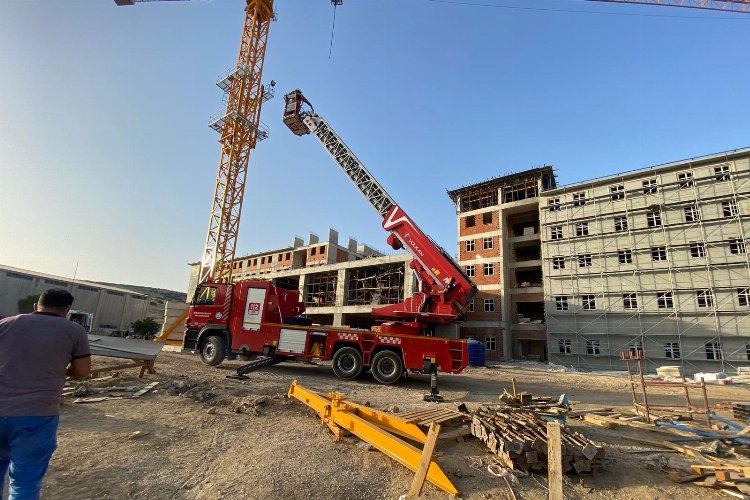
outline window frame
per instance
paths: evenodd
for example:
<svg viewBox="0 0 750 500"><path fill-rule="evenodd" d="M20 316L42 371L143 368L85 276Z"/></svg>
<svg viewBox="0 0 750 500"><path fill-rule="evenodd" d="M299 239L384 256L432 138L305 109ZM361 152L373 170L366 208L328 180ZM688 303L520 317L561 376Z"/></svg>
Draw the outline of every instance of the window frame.
<svg viewBox="0 0 750 500"><path fill-rule="evenodd" d="M684 219L686 223L691 222L697 222L701 220L701 212L700 208L696 205L691 205L683 208Z"/></svg>
<svg viewBox="0 0 750 500"><path fill-rule="evenodd" d="M589 234L589 223L587 222L579 222L575 223L576 232L576 236L579 237L584 236L588 236Z"/></svg>
<svg viewBox="0 0 750 500"><path fill-rule="evenodd" d="M666 291L656 292L657 298L657 309L674 309L674 295L672 290Z"/></svg>
<svg viewBox="0 0 750 500"><path fill-rule="evenodd" d="M705 308L713 308L715 303L712 289L701 289L696 291L696 299L697 307L702 309Z"/></svg>
<svg viewBox="0 0 750 500"><path fill-rule="evenodd" d="M552 259L552 269L555 270L561 269L565 269L565 257L561 256L554 256Z"/></svg>
<svg viewBox="0 0 750 500"><path fill-rule="evenodd" d="M610 186L609 190L610 194L611 201L617 201L624 200L625 197L624 186L623 184L614 185Z"/></svg>
<svg viewBox="0 0 750 500"><path fill-rule="evenodd" d="M548 200L548 206L547 204L548 211L552 212L555 211L560 211L561 207L560 198L552 198Z"/></svg>
<svg viewBox="0 0 750 500"><path fill-rule="evenodd" d="M681 352L679 342L667 342L664 344L665 352L665 357L668 359L681 359Z"/></svg>
<svg viewBox="0 0 750 500"><path fill-rule="evenodd" d="M592 294L581 294L581 306L582 310L590 311L597 310L596 303L596 295Z"/></svg>
<svg viewBox="0 0 750 500"><path fill-rule="evenodd" d="M492 336L485 336L485 347L487 351L491 351L493 352L497 350L496 337Z"/></svg>
<svg viewBox="0 0 750 500"><path fill-rule="evenodd" d="M550 239L553 240L559 240L563 239L563 229L561 225L556 225L558 226L550 226Z"/></svg>
<svg viewBox="0 0 750 500"><path fill-rule="evenodd" d="M490 250L494 248L494 238L492 237L483 237L483 250Z"/></svg>
<svg viewBox="0 0 750 500"><path fill-rule="evenodd" d="M725 165L715 166L714 169L714 177L716 182L723 182L731 180L731 174L729 165Z"/></svg>
<svg viewBox="0 0 750 500"><path fill-rule="evenodd" d="M694 187L694 176L692 171L686 171L677 173L678 189L688 189Z"/></svg>
<svg viewBox="0 0 750 500"><path fill-rule="evenodd" d="M476 271L475 266L474 264L470 264L465 266L465 274L469 277L475 277L476 275Z"/></svg>
<svg viewBox="0 0 750 500"><path fill-rule="evenodd" d="M484 298L483 301L483 312L487 313L488 312L495 312L494 298Z"/></svg>
<svg viewBox="0 0 750 500"><path fill-rule="evenodd" d="M662 227L661 211L646 211L647 223L647 227L652 228L658 227Z"/></svg>
<svg viewBox="0 0 750 500"><path fill-rule="evenodd" d="M691 258L705 258L706 254L705 244L701 242L691 242L689 245L689 249Z"/></svg>
<svg viewBox="0 0 750 500"><path fill-rule="evenodd" d="M667 261L668 257L667 253L666 246L658 246L656 247L651 247L651 253L652 261L659 262Z"/></svg>
<svg viewBox="0 0 750 500"><path fill-rule="evenodd" d="M494 263L484 263L483 268L483 276L493 276L495 273L495 267ZM489 269L489 274L488 272Z"/></svg>
<svg viewBox="0 0 750 500"><path fill-rule="evenodd" d="M706 342L704 345L707 360L715 360L719 361L724 359L722 347L720 342Z"/></svg>
<svg viewBox="0 0 750 500"><path fill-rule="evenodd" d="M750 306L750 287L742 287L736 289L737 293L738 301L738 307L746 307Z"/></svg>
<svg viewBox="0 0 750 500"><path fill-rule="evenodd" d="M614 216L614 232L623 232L627 231L629 227L628 222L627 216Z"/></svg>
<svg viewBox="0 0 750 500"><path fill-rule="evenodd" d="M586 193L584 190L583 192L573 193L572 196L573 201L572 202L572 206L577 207L585 206L587 200L586 199Z"/></svg>
<svg viewBox="0 0 750 500"><path fill-rule="evenodd" d="M573 354L572 343L571 339L558 339L558 354Z"/></svg>
<svg viewBox="0 0 750 500"><path fill-rule="evenodd" d="M728 240L729 249L731 254L735 255L739 255L747 253L747 247L746 243L743 239L739 238L733 238Z"/></svg>
<svg viewBox="0 0 750 500"><path fill-rule="evenodd" d="M632 253L632 249L623 249L618 251L618 261L620 265L629 264L633 263Z"/></svg>
<svg viewBox="0 0 750 500"><path fill-rule="evenodd" d="M592 355L597 356L601 355L601 342L598 340L594 340L586 339L586 349L587 355Z"/></svg>
<svg viewBox="0 0 750 500"><path fill-rule="evenodd" d="M555 306L557 311L568 311L569 309L569 304L568 300L569 296L565 295L561 295L559 296L554 296L555 302Z"/></svg>
<svg viewBox="0 0 750 500"><path fill-rule="evenodd" d="M626 310L638 310L638 301L636 292L631 292L622 294L623 302L623 308Z"/></svg>
<svg viewBox="0 0 750 500"><path fill-rule="evenodd" d="M721 202L722 208L722 218L733 218L739 216L739 211L737 202L734 198L729 200L725 200Z"/></svg>
<svg viewBox="0 0 750 500"><path fill-rule="evenodd" d="M658 186L656 177L651 179L642 180L643 192L644 195L654 195L658 193Z"/></svg>
<svg viewBox="0 0 750 500"><path fill-rule="evenodd" d="M473 239L469 240L465 240L465 252L474 252L475 250L475 241L476 240Z"/></svg>
<svg viewBox="0 0 750 500"><path fill-rule="evenodd" d="M581 254L577 256L576 256L578 263L578 267L581 268L592 267L592 254Z"/></svg>

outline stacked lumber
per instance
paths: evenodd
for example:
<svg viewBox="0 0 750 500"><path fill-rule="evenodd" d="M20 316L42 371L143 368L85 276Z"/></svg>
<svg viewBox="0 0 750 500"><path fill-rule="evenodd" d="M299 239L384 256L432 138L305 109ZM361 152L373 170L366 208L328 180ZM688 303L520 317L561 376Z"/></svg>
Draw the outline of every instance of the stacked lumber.
<svg viewBox="0 0 750 500"><path fill-rule="evenodd" d="M691 482L695 485L713 488L732 488L737 490L744 495L750 495L750 464L745 465L732 463L726 463L712 457L704 456L700 456L709 460L701 460L702 464L691 465L691 473L676 471L669 472L668 476L673 482L682 483Z"/></svg>
<svg viewBox="0 0 750 500"><path fill-rule="evenodd" d="M734 418L743 421L747 421L750 417L750 402L733 402L732 405L732 410Z"/></svg>
<svg viewBox="0 0 750 500"><path fill-rule="evenodd" d="M497 455L504 464L511 468L524 471L547 470L547 449L546 422L535 416L533 412L524 409L483 407L477 410L472 418L471 431L473 435L483 441L491 452ZM574 470L579 473L586 472L597 472L602 469L605 452L603 447L595 445L583 436L563 427L561 435L562 447L562 469L564 473Z"/></svg>

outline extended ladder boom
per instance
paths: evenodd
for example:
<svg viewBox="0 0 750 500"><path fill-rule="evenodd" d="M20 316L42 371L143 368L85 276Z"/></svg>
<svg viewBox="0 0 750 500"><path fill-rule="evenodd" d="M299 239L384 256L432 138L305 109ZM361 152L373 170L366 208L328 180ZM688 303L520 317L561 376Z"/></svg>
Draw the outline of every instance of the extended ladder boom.
<svg viewBox="0 0 750 500"><path fill-rule="evenodd" d="M411 267L416 273L420 286L419 292L401 303L372 309L373 315L385 319L409 320L416 324L426 325L458 321L460 314L467 310L469 302L477 292L476 286L455 261L414 223L412 219L402 210L324 119L315 113L312 107L299 90L285 95L286 106L284 114L284 122L295 134L300 136L312 133L321 143L383 220L382 227L391 233L388 239L389 246L397 250L405 247L414 257ZM304 105L310 106L310 110L303 110Z"/></svg>

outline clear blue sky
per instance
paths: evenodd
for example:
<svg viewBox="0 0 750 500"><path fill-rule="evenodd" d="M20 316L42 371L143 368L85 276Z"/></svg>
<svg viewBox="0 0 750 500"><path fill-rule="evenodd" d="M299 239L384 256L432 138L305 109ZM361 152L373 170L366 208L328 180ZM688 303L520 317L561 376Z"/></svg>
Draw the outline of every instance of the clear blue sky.
<svg viewBox="0 0 750 500"><path fill-rule="evenodd" d="M332 59L328 54L333 9L327 0L276 0L279 20L272 24L264 76L277 82L278 96L264 106L262 120L271 127L271 136L252 153L238 249L241 254L287 246L295 235L326 234L329 226L383 250L387 245L377 217L313 138L293 136L281 123L282 94L299 86L396 200L435 239L453 253L456 247L456 212L444 190L543 164L554 164L561 184L749 145L750 15L564 0L471 0L467 3L525 7L519 10L424 0L347 0L338 10ZM189 262L201 258L219 155L216 133L207 127L208 117L222 111L221 94L215 79L234 65L243 16L244 0L148 3L118 8L110 0L4 0L0 12L0 263L71 277L78 263L78 278L186 289Z"/></svg>

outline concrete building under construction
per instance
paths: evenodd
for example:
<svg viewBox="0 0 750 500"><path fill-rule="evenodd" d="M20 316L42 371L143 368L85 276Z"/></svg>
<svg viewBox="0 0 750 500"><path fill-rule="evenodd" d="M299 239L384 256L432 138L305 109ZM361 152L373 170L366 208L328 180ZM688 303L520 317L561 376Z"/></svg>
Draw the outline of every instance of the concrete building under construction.
<svg viewBox="0 0 750 500"><path fill-rule="evenodd" d="M525 357L546 360L546 340L539 212L539 198L541 191L556 188L554 172L550 166L544 166L452 190L447 193L456 206L458 231L458 261L478 286L479 291L460 330L461 337L472 337L485 343L488 359L498 360Z"/></svg>
<svg viewBox="0 0 750 500"><path fill-rule="evenodd" d="M325 242L312 232L306 242L301 238L295 237L291 246L238 257L233 261L233 280L255 278L267 279L286 287L299 289L306 308L307 315L316 323L337 326L349 326L357 328L369 328L375 324L370 314L372 306L399 303L412 294L415 284L409 265L412 259L409 253L386 255L349 237L345 245L339 244L338 233L330 228ZM192 296L198 282L200 267L193 263L188 297Z"/></svg>
<svg viewBox="0 0 750 500"><path fill-rule="evenodd" d="M544 287L550 360L556 363L595 369L621 369L620 352L643 351L649 370L661 365L681 365L687 373L699 371L734 371L736 367L750 365L750 263L745 241L750 227L750 148L661 165L547 190L541 194L540 213L545 282Z"/></svg>
<svg viewBox="0 0 750 500"><path fill-rule="evenodd" d="M621 369L620 352L642 351L650 370L661 365L680 365L687 374L699 371L729 371L750 364L750 261L746 246L746 235L750 229L750 147L557 187L552 167L541 167L448 191L457 209L459 261L481 289L459 334L484 341L490 359L532 358L588 369Z"/></svg>

